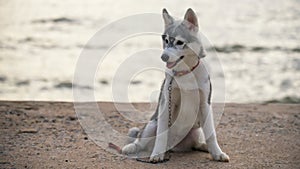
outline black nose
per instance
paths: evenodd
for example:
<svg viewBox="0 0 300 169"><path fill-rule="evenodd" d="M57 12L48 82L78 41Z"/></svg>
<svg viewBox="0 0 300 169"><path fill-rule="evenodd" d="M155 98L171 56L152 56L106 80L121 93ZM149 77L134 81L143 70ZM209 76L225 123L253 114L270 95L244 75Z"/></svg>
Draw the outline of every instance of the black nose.
<svg viewBox="0 0 300 169"><path fill-rule="evenodd" d="M167 62L169 60L169 56L165 54L164 53L161 57L161 59L165 62Z"/></svg>

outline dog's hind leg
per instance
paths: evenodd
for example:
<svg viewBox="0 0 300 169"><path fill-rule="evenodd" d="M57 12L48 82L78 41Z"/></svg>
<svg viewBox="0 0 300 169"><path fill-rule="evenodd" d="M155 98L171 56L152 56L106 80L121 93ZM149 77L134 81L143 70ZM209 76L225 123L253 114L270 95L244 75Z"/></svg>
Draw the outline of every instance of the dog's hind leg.
<svg viewBox="0 0 300 169"><path fill-rule="evenodd" d="M133 143L136 139L137 138L140 131L140 129L136 127L132 127L134 128L129 129L127 136L128 136L126 143L127 144Z"/></svg>
<svg viewBox="0 0 300 169"><path fill-rule="evenodd" d="M130 129L129 130L127 135L128 137L126 143L127 144L129 144L135 141L140 131L139 128L135 127L134 127ZM122 154L122 148L121 148L117 145L111 142L109 142L108 146L113 149L114 149L118 151L118 153Z"/></svg>
<svg viewBox="0 0 300 169"><path fill-rule="evenodd" d="M205 143L205 138L202 128L199 128L197 129L191 132L194 132L192 133L194 141L194 147L193 145L192 149L198 151L208 152L208 148L206 142Z"/></svg>
<svg viewBox="0 0 300 169"><path fill-rule="evenodd" d="M122 148L122 154L130 154L137 153L142 150L146 149L149 142L154 141L156 133L157 125L157 121L155 120L150 120L146 126L145 126L144 130L140 131L139 136L139 137L135 139L135 141L130 143L126 145Z"/></svg>
<svg viewBox="0 0 300 169"><path fill-rule="evenodd" d="M192 150L208 152L207 145L206 145L202 129L200 128L192 128L188 134L185 137L182 141L173 148L172 147L172 151L179 152L191 151Z"/></svg>

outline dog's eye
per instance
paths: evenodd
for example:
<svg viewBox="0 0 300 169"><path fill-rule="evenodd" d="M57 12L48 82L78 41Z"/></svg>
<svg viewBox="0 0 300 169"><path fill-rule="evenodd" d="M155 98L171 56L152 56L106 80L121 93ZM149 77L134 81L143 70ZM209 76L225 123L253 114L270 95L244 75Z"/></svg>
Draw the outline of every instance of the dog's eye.
<svg viewBox="0 0 300 169"><path fill-rule="evenodd" d="M167 45L169 42L169 41L166 37L165 42Z"/></svg>
<svg viewBox="0 0 300 169"><path fill-rule="evenodd" d="M167 40L167 35L162 35L162 39L167 45L169 42L168 38Z"/></svg>
<svg viewBox="0 0 300 169"><path fill-rule="evenodd" d="M183 45L185 43L183 41L179 40L177 40L176 45Z"/></svg>

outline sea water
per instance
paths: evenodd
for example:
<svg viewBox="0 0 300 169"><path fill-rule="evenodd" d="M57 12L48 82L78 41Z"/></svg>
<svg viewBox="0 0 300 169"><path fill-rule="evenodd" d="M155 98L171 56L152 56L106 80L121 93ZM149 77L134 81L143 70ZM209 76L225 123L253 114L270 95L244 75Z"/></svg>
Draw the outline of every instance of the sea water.
<svg viewBox="0 0 300 169"><path fill-rule="evenodd" d="M187 8L191 7L197 12L200 30L217 52L217 56L213 58L208 55L203 62L210 64L209 68L212 72L214 93L223 92L226 96L222 101L229 102L261 102L289 97L300 98L300 35L300 1L287 0L283 1L277 0L213 1L173 1L167 2L142 0L138 1L129 0L116 2L100 0L76 0L78 1L68 0L63 1L55 0L42 1L38 0L11 0L9 1L0 1L0 100L39 100L70 101L74 100L72 87L79 88L84 92L94 92L94 98L86 98L86 100L111 101L155 102L157 100L161 83L164 77L164 69L144 69L142 67L126 81L120 76L124 71L120 72L120 67L126 65L131 58L140 58L128 63L128 69L134 65L152 64L161 68L165 65L160 59L161 39L159 34L141 34L124 39L114 46L100 45L88 46L88 41L105 26L115 22L122 18L137 14L161 13L162 8L166 8L175 17L182 18ZM86 85L74 84L73 79L78 59L84 50L96 51L101 50L107 51L105 59L100 62L94 77L94 83ZM121 35L128 30L130 27L116 28ZM128 94L124 98L116 96L124 91ZM99 40L103 43L108 40L109 37ZM163 27L162 18L159 26ZM213 71L218 68L218 72Z"/></svg>

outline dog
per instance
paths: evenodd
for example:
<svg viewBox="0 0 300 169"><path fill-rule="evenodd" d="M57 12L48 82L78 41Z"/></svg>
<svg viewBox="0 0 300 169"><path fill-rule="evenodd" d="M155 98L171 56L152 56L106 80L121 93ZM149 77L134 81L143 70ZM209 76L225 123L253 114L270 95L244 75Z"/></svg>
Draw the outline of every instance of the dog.
<svg viewBox="0 0 300 169"><path fill-rule="evenodd" d="M221 150L218 144L214 126L211 103L212 86L209 75L204 65L201 61L201 58L205 57L205 50L201 42L197 17L193 10L190 7L186 12L183 20L179 20L175 19L168 13L166 9L163 9L162 14L164 22L164 32L162 36L163 46L163 52L161 56L162 61L166 63L166 76L162 85L157 108L150 120L143 129L133 128L129 130L128 135L130 138L127 143L119 152L126 155L135 154L141 151L147 150L151 152L149 162L154 163L162 162L166 160L166 153L168 150L177 151L182 151L197 150L209 152L214 160L224 162L229 162L229 156Z"/></svg>

